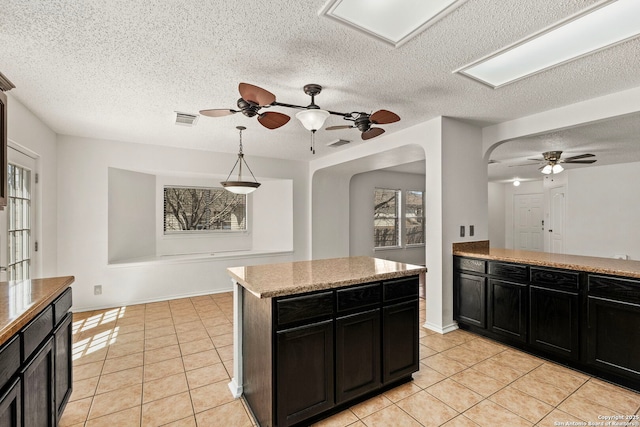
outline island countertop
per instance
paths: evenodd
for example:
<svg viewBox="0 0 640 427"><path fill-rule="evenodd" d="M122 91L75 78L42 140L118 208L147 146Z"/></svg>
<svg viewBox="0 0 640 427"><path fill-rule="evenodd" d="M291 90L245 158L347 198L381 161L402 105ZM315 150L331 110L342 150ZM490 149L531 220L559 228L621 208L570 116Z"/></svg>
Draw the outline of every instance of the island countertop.
<svg viewBox="0 0 640 427"><path fill-rule="evenodd" d="M74 282L74 276L59 277L16 281L0 282L0 346L16 333Z"/></svg>
<svg viewBox="0 0 640 427"><path fill-rule="evenodd" d="M640 278L640 261L608 258L529 251L494 248L490 248L487 242L489 241L453 244L453 255L460 256L533 265L580 271L591 273L613 275L632 278Z"/></svg>
<svg viewBox="0 0 640 427"><path fill-rule="evenodd" d="M340 287L356 284L404 277L421 274L427 271L426 267L369 257L347 257L341 258L326 259L228 268L229 273L240 285L259 298L269 298Z"/></svg>

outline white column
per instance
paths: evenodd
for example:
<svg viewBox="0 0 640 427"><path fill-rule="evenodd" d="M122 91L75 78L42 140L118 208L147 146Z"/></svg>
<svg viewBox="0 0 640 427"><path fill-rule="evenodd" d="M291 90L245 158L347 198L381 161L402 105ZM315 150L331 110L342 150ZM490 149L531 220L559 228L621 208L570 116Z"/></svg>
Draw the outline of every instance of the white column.
<svg viewBox="0 0 640 427"><path fill-rule="evenodd" d="M234 292L233 303L234 308L233 319L233 377L231 381L228 385L234 398L240 397L243 393L243 389L242 354L243 354L242 347L242 304L243 301L242 288L236 281L232 279Z"/></svg>

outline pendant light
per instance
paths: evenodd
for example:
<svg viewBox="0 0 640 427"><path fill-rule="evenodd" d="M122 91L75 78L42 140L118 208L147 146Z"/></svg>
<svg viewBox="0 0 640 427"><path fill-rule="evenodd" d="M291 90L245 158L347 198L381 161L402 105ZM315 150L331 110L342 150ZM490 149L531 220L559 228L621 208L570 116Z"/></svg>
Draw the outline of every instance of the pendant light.
<svg viewBox="0 0 640 427"><path fill-rule="evenodd" d="M239 149L238 158L233 167L226 180L220 183L224 188L229 191L236 194L249 194L256 190L261 184L256 179L253 173L246 162L244 158L242 142L242 131L247 128L243 126L238 126L235 128L239 130ZM242 171L243 163L252 175L254 181L242 181ZM231 181L229 180L235 169L238 165L238 177L237 181Z"/></svg>

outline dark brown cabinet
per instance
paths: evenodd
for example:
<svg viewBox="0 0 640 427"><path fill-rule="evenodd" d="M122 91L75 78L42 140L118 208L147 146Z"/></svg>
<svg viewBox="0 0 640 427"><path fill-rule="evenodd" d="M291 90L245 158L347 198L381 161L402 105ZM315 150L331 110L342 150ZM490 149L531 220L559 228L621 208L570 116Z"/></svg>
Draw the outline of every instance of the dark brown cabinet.
<svg viewBox="0 0 640 427"><path fill-rule="evenodd" d="M60 418L72 391L72 314L68 313L56 328L54 332L55 362L55 403L57 418Z"/></svg>
<svg viewBox="0 0 640 427"><path fill-rule="evenodd" d="M8 164L7 153L8 133L7 129L8 119L7 96L4 92L16 87L0 72L0 210L3 210L7 203L7 182Z"/></svg>
<svg viewBox="0 0 640 427"><path fill-rule="evenodd" d="M31 427L54 427L56 424L56 414L54 400L54 360L53 337L49 337L41 348L30 359L21 372L22 396L22 413L23 425Z"/></svg>
<svg viewBox="0 0 640 427"><path fill-rule="evenodd" d="M527 307L528 297L527 293L528 289L528 285L499 280L489 279L488 317L488 329L495 334L501 335L507 338L523 342L527 342L527 318L528 312Z"/></svg>
<svg viewBox="0 0 640 427"><path fill-rule="evenodd" d="M16 378L12 383L7 385L0 396L0 426L7 427L23 427L21 409L21 386L20 379Z"/></svg>
<svg viewBox="0 0 640 427"><path fill-rule="evenodd" d="M486 328L486 278L484 277L470 274L458 273L454 280L454 297L455 301L454 308L454 317L457 321L476 326L480 328Z"/></svg>
<svg viewBox="0 0 640 427"><path fill-rule="evenodd" d="M419 369L418 318L418 299L384 307L383 312L383 383L387 384L409 375Z"/></svg>
<svg viewBox="0 0 640 427"><path fill-rule="evenodd" d="M562 290L545 288L531 285L530 290L530 323L531 345L543 351L551 353L566 359L577 360L579 356L579 296L577 292L570 292Z"/></svg>

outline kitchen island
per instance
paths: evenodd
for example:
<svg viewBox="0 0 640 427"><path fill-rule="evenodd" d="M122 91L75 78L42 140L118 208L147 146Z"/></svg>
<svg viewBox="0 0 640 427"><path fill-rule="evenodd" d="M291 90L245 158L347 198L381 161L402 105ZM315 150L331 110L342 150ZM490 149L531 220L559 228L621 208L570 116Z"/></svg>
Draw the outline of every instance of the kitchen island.
<svg viewBox="0 0 640 427"><path fill-rule="evenodd" d="M72 315L69 310L72 304L72 294L70 286L75 279L71 276L4 282L0 282L0 425L9 427L47 425L54 426L58 423L72 390Z"/></svg>
<svg viewBox="0 0 640 427"><path fill-rule="evenodd" d="M640 279L640 261L491 248L488 241L453 245L454 281L454 318L462 328L514 346L524 350L640 391Z"/></svg>
<svg viewBox="0 0 640 427"><path fill-rule="evenodd" d="M235 397L243 395L260 426L275 426L306 425L357 401L409 380L419 366L418 344L418 297L419 275L427 271L424 267L367 257L350 257L232 268L227 270L234 280L234 378L229 385Z"/></svg>

